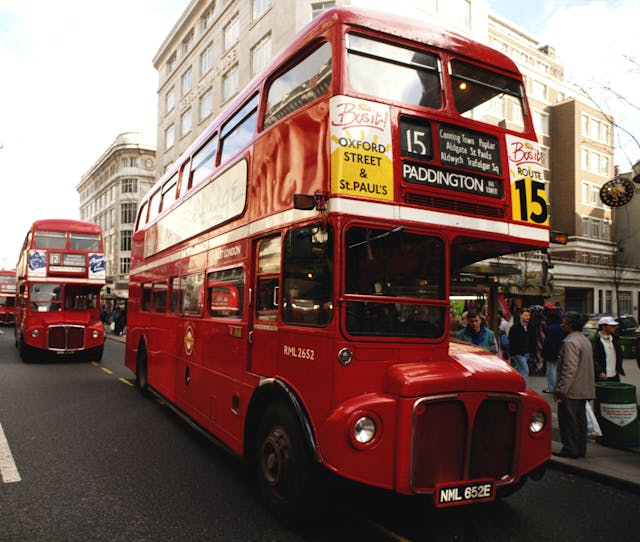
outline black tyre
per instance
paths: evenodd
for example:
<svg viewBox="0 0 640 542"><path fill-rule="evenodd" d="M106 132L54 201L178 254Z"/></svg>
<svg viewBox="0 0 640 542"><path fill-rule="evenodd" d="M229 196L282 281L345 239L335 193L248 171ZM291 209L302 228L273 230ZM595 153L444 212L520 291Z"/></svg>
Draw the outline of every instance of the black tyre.
<svg viewBox="0 0 640 542"><path fill-rule="evenodd" d="M34 352L32 348L27 345L24 341L22 335L19 340L18 348L19 352L21 358L24 363L32 363L34 360Z"/></svg>
<svg viewBox="0 0 640 542"><path fill-rule="evenodd" d="M148 365L147 358L146 349L142 343L138 350L136 369L136 385L139 391L145 396L149 395L149 390L147 377L148 373Z"/></svg>
<svg viewBox="0 0 640 542"><path fill-rule="evenodd" d="M297 526L309 519L313 508L312 497L315 491L313 474L315 466L311 458L299 421L291 409L280 403L274 403L267 408L259 426L257 437L257 474L260 491L268 507L275 516L288 525Z"/></svg>

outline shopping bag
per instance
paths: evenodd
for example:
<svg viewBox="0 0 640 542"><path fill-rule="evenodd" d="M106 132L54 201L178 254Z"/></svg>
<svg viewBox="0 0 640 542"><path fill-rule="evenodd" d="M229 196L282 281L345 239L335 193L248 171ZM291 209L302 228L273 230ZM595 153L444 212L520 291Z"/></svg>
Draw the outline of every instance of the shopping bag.
<svg viewBox="0 0 640 542"><path fill-rule="evenodd" d="M602 432L590 402L586 400L586 407L587 433L588 436L597 437L602 436Z"/></svg>

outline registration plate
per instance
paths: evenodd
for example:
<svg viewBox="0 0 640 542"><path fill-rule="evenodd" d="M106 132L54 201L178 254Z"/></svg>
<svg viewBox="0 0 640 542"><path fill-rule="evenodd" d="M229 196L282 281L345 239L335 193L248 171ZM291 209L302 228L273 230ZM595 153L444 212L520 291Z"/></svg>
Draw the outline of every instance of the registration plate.
<svg viewBox="0 0 640 542"><path fill-rule="evenodd" d="M476 481L471 483L449 484L438 485L436 488L436 497L435 502L436 506L440 507L461 505L473 502L491 501L495 499L495 484L491 481Z"/></svg>

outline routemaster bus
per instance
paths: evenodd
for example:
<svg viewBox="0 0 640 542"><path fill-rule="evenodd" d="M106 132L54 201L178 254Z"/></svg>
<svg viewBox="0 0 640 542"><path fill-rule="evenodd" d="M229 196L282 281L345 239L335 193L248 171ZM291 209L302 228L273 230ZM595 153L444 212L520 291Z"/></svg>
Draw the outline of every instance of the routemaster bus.
<svg viewBox="0 0 640 542"><path fill-rule="evenodd" d="M17 310L15 330L15 343L24 362L30 362L52 356L64 357L71 356L97 361L102 360L104 340L104 329L99 317L100 292L105 283L105 264L101 229L95 224L76 220L49 219L34 221L27 234L19 258L16 271L17 283Z"/></svg>
<svg viewBox="0 0 640 542"><path fill-rule="evenodd" d="M450 279L468 264L501 255L545 248L549 240L547 200L540 156L521 75L514 63L500 52L448 31L386 13L336 8L316 18L238 95L158 181L140 204L133 238L125 364L135 373L138 388L160 395L179 414L254 467L265 502L280 518L303 518L323 468L351 480L407 495L431 494L437 507L491 500L517 490L528 477L540 477L551 454L551 418L549 406L503 360L475 346L449 339Z"/></svg>
<svg viewBox="0 0 640 542"><path fill-rule="evenodd" d="M15 271L2 269L0 272L0 325L10 325L14 324L15 318L15 314L16 280Z"/></svg>

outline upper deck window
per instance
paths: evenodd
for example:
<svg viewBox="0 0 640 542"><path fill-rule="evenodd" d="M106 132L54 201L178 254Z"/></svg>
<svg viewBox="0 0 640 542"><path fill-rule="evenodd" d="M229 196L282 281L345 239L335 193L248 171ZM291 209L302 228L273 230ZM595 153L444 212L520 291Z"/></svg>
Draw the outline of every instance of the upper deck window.
<svg viewBox="0 0 640 542"><path fill-rule="evenodd" d="M523 89L520 81L456 60L451 60L451 73L454 103L457 110L462 116L497 126L501 126L520 131L524 129Z"/></svg>
<svg viewBox="0 0 640 542"><path fill-rule="evenodd" d="M93 251L98 251L100 248L100 236L97 234L88 234L70 233L70 250Z"/></svg>
<svg viewBox="0 0 640 542"><path fill-rule="evenodd" d="M267 104L264 123L265 128L269 126L285 116L326 93L331 80L331 47L329 43L325 43L272 82L268 91Z"/></svg>
<svg viewBox="0 0 640 542"><path fill-rule="evenodd" d="M348 56L348 64L349 82L353 89L361 93L410 105L418 105L438 109L442 104L442 97L438 57L434 54L375 40L350 32L346 37Z"/></svg>
<svg viewBox="0 0 640 542"><path fill-rule="evenodd" d="M34 235L34 248L41 249L62 249L66 248L66 235L64 232L36 231Z"/></svg>
<svg viewBox="0 0 640 542"><path fill-rule="evenodd" d="M257 120L258 94L256 94L236 112L222 128L220 137L221 145L221 162L223 162L238 152L250 142L254 133Z"/></svg>

